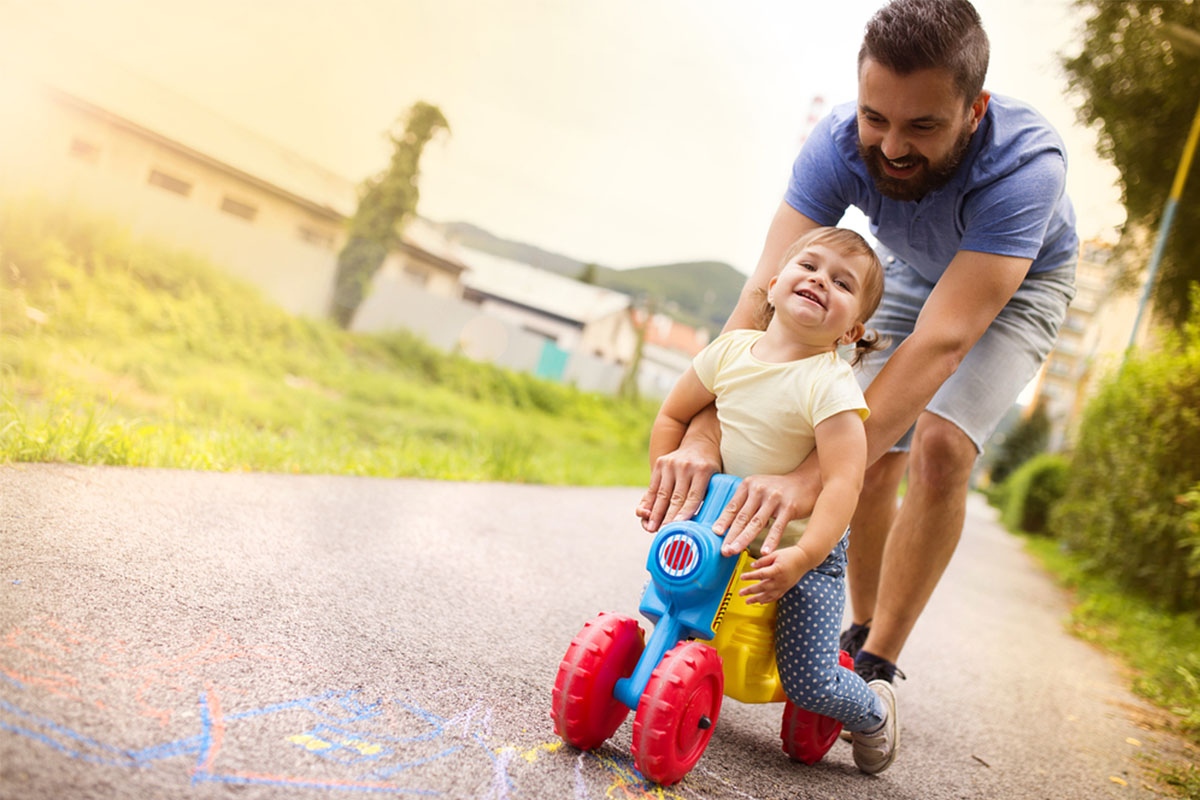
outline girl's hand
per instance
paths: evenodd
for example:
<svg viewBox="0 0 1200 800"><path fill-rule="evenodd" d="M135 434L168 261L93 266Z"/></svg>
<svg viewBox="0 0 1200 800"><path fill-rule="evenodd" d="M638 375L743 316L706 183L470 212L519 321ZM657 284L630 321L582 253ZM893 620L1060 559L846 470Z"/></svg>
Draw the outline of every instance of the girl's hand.
<svg viewBox="0 0 1200 800"><path fill-rule="evenodd" d="M810 564L810 557L798 546L789 546L762 556L752 564L753 571L747 572L740 576L740 580L756 582L738 591L739 595L746 598L748 604L765 604L778 600L800 580L815 564Z"/></svg>

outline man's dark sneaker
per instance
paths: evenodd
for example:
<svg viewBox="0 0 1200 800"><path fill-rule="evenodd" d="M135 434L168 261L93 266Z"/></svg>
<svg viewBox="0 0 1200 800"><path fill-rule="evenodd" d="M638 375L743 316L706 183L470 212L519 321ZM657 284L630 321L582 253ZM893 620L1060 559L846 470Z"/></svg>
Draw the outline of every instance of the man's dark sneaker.
<svg viewBox="0 0 1200 800"><path fill-rule="evenodd" d="M892 662L867 651L860 650L855 658L854 667L855 672L865 681L869 683L876 680L882 680L892 684L897 676L901 679L906 679L905 674Z"/></svg>
<svg viewBox="0 0 1200 800"><path fill-rule="evenodd" d="M845 651L851 658L855 658L865 642L870 630L869 626L871 621L869 620L865 623L860 625L856 623L852 624L849 628L841 633L839 642L841 650Z"/></svg>

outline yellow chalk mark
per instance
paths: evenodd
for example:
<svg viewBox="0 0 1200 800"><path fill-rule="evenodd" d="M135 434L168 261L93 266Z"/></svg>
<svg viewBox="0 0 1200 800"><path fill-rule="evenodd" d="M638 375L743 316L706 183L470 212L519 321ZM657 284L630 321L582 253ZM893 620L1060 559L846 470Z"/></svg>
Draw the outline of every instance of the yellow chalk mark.
<svg viewBox="0 0 1200 800"><path fill-rule="evenodd" d="M342 741L341 745L349 749L353 749L365 756L371 756L379 754L383 749L381 745L375 744L359 739L348 739Z"/></svg>
<svg viewBox="0 0 1200 800"><path fill-rule="evenodd" d="M354 750L363 756L376 756L385 749L380 745L369 742L365 740L352 738L342 738L335 743L307 733L288 737L289 742L303 747L310 752L315 752L327 750L335 746Z"/></svg>
<svg viewBox="0 0 1200 800"><path fill-rule="evenodd" d="M1119 777L1115 776L1110 776L1110 781L1122 786L1126 786L1129 784L1125 780Z"/></svg>
<svg viewBox="0 0 1200 800"><path fill-rule="evenodd" d="M633 768L632 763L615 759L603 754L592 753L613 778L604 795L611 800L686 800L682 796L672 789L649 783Z"/></svg>
<svg viewBox="0 0 1200 800"><path fill-rule="evenodd" d="M632 763L626 759L617 759L600 752L593 752L586 754L595 758L610 775L611 782L605 791L605 797L611 800L686 800L683 796L671 789L647 782L633 767ZM564 743L560 740L542 743L525 750L515 747L503 747L496 750L497 754L510 753L520 757L529 763L534 763L542 753L554 753L561 749Z"/></svg>
<svg viewBox="0 0 1200 800"><path fill-rule="evenodd" d="M542 752L552 753L558 751L563 745L562 740L556 740L539 744L530 749L524 750L514 747L503 747L496 750L496 754L507 753L513 753L522 758L529 763L534 763Z"/></svg>
<svg viewBox="0 0 1200 800"><path fill-rule="evenodd" d="M328 749L333 746L330 742L321 739L310 734L300 734L289 737L288 741L303 747L307 750L314 752Z"/></svg>
<svg viewBox="0 0 1200 800"><path fill-rule="evenodd" d="M1141 747L1142 743L1137 739L1132 737L1129 737L1125 740L1127 744L1137 747Z"/></svg>

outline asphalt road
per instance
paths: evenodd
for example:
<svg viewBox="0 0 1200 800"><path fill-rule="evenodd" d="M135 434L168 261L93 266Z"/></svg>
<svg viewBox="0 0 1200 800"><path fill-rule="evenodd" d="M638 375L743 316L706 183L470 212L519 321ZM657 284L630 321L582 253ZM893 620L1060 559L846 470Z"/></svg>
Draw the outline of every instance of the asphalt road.
<svg viewBox="0 0 1200 800"><path fill-rule="evenodd" d="M779 704L745 705L727 699L711 744L698 765L679 785L665 789L642 782L629 756L632 717L601 750L582 754L556 740L548 712L556 665L581 624L603 609L636 615L649 540L632 516L637 489L589 489L31 465L0 467L0 798L331 798L371 794L457 798L921 798L1151 798L1144 758L1170 749L1171 742L1141 726L1150 711L1130 694L1108 658L1063 632L1066 601L975 499L960 550L900 663L910 677L899 685L903 746L894 768L875 778L858 773L843 742L813 767L789 762L779 749Z"/></svg>

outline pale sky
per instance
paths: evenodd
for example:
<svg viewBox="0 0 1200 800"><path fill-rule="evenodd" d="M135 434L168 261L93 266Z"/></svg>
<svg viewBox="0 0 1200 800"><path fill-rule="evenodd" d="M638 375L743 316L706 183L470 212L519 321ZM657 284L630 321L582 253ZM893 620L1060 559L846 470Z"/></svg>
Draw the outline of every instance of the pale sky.
<svg viewBox="0 0 1200 800"><path fill-rule="evenodd" d="M356 182L384 168L391 150L383 135L410 104L421 99L441 107L452 133L434 141L423 156L420 214L436 221L469 221L490 231L586 261L619 268L693 260L723 260L746 272L753 267L800 141L814 112L855 98L855 60L864 23L883 0L603 0L101 0L0 0L0 24L10 15L52 26L106 56ZM1067 143L1070 160L1068 188L1076 205L1082 235L1110 237L1123 219L1114 169L1094 155L1094 135L1077 125L1056 53L1077 51L1081 21L1066 0L975 0L993 45L987 89L1031 102L1059 129Z"/></svg>

